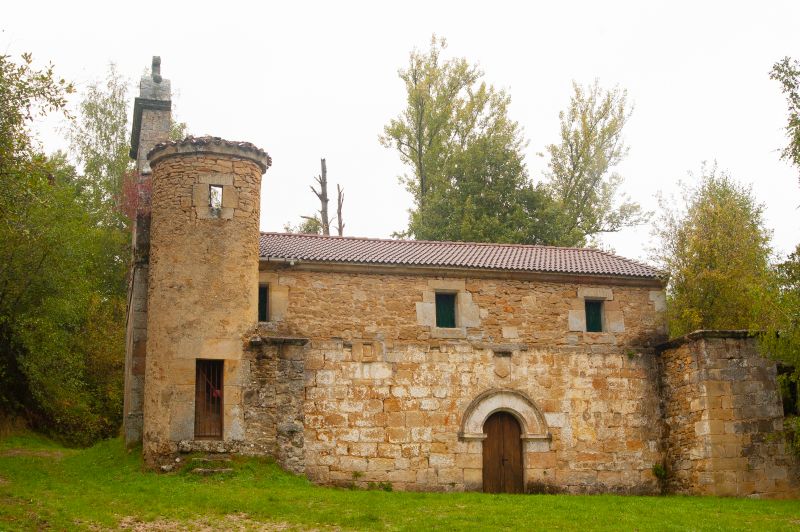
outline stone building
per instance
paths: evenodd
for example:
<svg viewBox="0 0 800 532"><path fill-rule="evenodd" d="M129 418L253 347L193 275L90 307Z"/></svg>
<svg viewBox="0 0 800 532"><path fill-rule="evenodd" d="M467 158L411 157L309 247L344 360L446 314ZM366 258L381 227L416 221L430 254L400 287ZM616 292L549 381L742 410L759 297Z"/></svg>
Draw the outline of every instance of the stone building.
<svg viewBox="0 0 800 532"><path fill-rule="evenodd" d="M142 443L146 462L154 468L171 462L178 453L201 451L273 456L286 469L327 485L390 483L395 489L553 492L688 493L780 497L797 493L791 465L779 436L783 414L775 383L776 365L756 354L752 337L740 332L701 332L667 343L663 279L649 266L596 250L534 246L386 240L259 232L261 177L271 164L270 156L251 144L206 137L167 142L170 121L169 86L154 63L153 76L144 78L135 104L132 149L146 194L136 222L128 320L124 430L127 444Z"/></svg>

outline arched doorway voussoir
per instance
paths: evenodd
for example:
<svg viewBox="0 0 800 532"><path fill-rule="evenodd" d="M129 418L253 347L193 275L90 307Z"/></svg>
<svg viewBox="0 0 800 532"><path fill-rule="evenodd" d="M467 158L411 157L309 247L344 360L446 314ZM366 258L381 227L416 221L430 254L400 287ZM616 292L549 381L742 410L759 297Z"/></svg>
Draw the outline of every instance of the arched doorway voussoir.
<svg viewBox="0 0 800 532"><path fill-rule="evenodd" d="M534 403L527 395L520 391L505 389L493 389L482 393L473 400L464 412L459 438L463 440L482 440L486 438L483 427L487 419L494 413L503 411L512 414L519 422L522 430L521 439L528 441L547 441L551 439L544 417Z"/></svg>

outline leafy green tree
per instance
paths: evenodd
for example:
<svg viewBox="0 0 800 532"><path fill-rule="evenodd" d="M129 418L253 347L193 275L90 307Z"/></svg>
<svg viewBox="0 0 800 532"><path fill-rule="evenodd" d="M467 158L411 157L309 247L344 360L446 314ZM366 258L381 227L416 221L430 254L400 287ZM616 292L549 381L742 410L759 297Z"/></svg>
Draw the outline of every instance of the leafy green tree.
<svg viewBox="0 0 800 532"><path fill-rule="evenodd" d="M127 111L129 106L127 81L117 71L116 66L112 63L104 80L89 85L79 106L78 120L72 122L68 134L72 150L82 171L79 183L85 190L86 194L92 197L96 205L102 205L113 208L121 195L124 178L132 166L129 154L129 133Z"/></svg>
<svg viewBox="0 0 800 532"><path fill-rule="evenodd" d="M788 116L786 131L788 143L782 152L782 158L800 169L800 61L786 57L774 64L770 74L771 78L781 83L783 92L786 96Z"/></svg>
<svg viewBox="0 0 800 532"><path fill-rule="evenodd" d="M293 225L288 221L284 226L284 231L288 233L309 234L315 234L319 235L323 234L321 221L317 215L312 216L302 216L302 221L295 225Z"/></svg>
<svg viewBox="0 0 800 532"><path fill-rule="evenodd" d="M657 221L654 231L659 240L659 247L654 250L654 257L669 276L667 292L669 330L673 337L699 329L760 329L764 323L764 314L775 304L774 279L770 264L771 251L770 242L771 235L764 225L763 206L754 199L750 188L739 185L729 176L715 167L704 166L697 187L685 188L682 208L674 209L661 202L663 213Z"/></svg>
<svg viewBox="0 0 800 532"><path fill-rule="evenodd" d="M483 72L463 58L443 59L442 54L447 42L434 36L426 53L415 51L411 53L408 68L398 71L407 91L407 105L402 114L388 123L380 140L386 148L395 148L412 171L402 179L414 199L408 228L402 235L429 240L462 240L536 243L539 239L537 225L541 218L530 214L528 208L546 201L546 193L530 184L522 152L525 145L519 125L508 117L509 95L482 81Z"/></svg>
<svg viewBox="0 0 800 532"><path fill-rule="evenodd" d="M118 250L123 233L106 225L104 216L93 207L84 182L62 153L47 157L39 152L30 130L33 119L47 112L63 112L72 86L54 76L53 67L37 71L27 55L17 64L7 56L0 56L0 232L0 340L0 409L7 414L24 415L31 423L72 443L87 444L97 438L114 434L120 423L121 369L124 345L124 298L120 298L120 281L109 264L119 260L119 256L107 250Z"/></svg>
<svg viewBox="0 0 800 532"><path fill-rule="evenodd" d="M560 142L546 146L546 150L550 157L547 188L559 214L554 226L555 236L554 244L572 246L586 245L587 238L606 232L616 232L623 228L644 223L649 217L638 205L618 193L622 178L611 170L629 153L621 133L631 113L626 91L616 88L604 91L596 81L587 88L573 82L573 92L568 109L560 113Z"/></svg>

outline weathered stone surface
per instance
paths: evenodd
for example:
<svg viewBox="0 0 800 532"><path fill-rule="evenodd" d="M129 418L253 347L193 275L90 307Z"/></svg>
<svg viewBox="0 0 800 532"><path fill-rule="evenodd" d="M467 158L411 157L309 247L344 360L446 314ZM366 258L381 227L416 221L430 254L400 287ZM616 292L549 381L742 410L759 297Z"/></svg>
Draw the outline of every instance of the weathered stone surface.
<svg viewBox="0 0 800 532"><path fill-rule="evenodd" d="M676 493L726 496L775 497L798 496L797 473L789 483L790 460L785 451L782 436L782 411L776 383L775 363L759 354L753 337L723 338L699 336L665 349L661 355L662 388L666 436L664 440L669 490Z"/></svg>
<svg viewBox="0 0 800 532"><path fill-rule="evenodd" d="M141 79L138 109L139 115L132 132L132 140L138 149L130 155L136 162L136 170L138 175L137 190L141 203L132 226L133 258L127 315L125 372L123 417L123 433L126 446L133 446L142 442L147 333L147 303L149 268L150 218L149 206L150 169L145 155L158 143L168 140L171 125L170 82L158 76L146 75ZM142 105L142 100L154 101L155 105Z"/></svg>
<svg viewBox="0 0 800 532"><path fill-rule="evenodd" d="M213 182L219 175L227 176L241 197L248 194L258 196L262 170L243 153L242 158L203 152L203 146L192 152L162 157L154 164L150 245L149 282L147 313L147 351L144 390L144 427L143 448L146 461L153 464L163 456L177 451L178 442L191 439L194 431L195 360L200 359L224 360L223 449L228 442L239 450L247 447L246 443L273 451L277 440L279 449L281 437L275 436L271 444L256 438L248 441L247 414L243 406L247 389L242 390L243 373L249 369L243 360L245 341L257 318L258 256L258 206L239 217L206 219L201 215L208 205L194 205L192 199L203 180ZM297 368L288 360L284 371L290 379L303 372L301 362ZM276 416L288 413L279 408Z"/></svg>

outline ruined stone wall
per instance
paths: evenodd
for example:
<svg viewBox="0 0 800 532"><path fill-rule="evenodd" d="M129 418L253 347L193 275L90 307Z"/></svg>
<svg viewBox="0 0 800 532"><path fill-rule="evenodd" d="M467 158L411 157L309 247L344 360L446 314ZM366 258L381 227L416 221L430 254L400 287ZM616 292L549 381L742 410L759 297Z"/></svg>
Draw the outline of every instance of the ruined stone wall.
<svg viewBox="0 0 800 532"><path fill-rule="evenodd" d="M300 336L312 339L305 349L305 393L304 397L305 473L316 482L345 485L390 482L396 489L441 490L481 489L482 477L482 441L464 431L465 416L482 394L508 391L533 404L524 446L525 480L530 491L655 493L659 489L651 467L662 461L657 366L652 344L663 338L663 300L657 287L594 286L515 280L433 278L410 275L379 275L300 271L291 269L261 271L260 282L270 282L270 313L274 321L261 327L261 336ZM427 304L436 289L446 289L458 292L458 330L438 330L430 322ZM605 297L606 325L615 332L587 333L576 329L575 314L586 297Z"/></svg>
<svg viewBox="0 0 800 532"><path fill-rule="evenodd" d="M759 497L784 497L798 494L796 481L790 473L791 460L786 454L781 433L783 420L782 406L776 384L776 367L774 362L760 355L757 351L755 339L742 332L702 331L666 344L662 354L663 395L666 429L665 433L666 465L670 490L677 493Z"/></svg>
<svg viewBox="0 0 800 532"><path fill-rule="evenodd" d="M266 153L242 149L237 144L215 139L190 139L151 151L150 160L153 168L152 223L150 250L147 354L144 411L144 458L152 465L160 458L176 451L180 441L192 440L194 435L195 375L197 358L224 360L224 440L242 440L244 436L241 390L245 373L242 369L243 335L255 325L257 307L259 192L261 175L268 164ZM223 186L222 208L217 212L209 206L209 185Z"/></svg>

